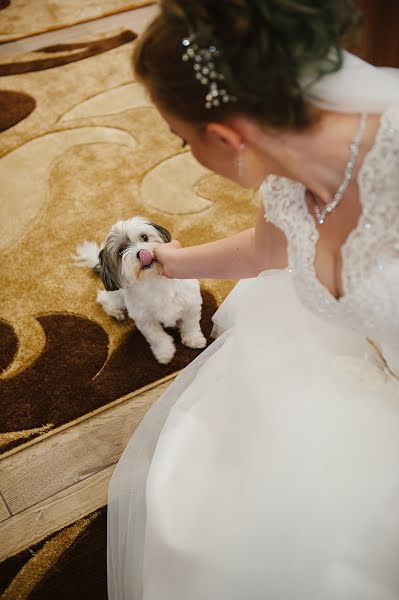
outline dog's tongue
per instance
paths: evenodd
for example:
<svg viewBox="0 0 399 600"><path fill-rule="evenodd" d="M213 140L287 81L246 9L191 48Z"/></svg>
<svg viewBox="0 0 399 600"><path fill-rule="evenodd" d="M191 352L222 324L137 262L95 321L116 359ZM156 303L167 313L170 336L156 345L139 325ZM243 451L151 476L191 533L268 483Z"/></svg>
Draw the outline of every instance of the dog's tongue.
<svg viewBox="0 0 399 600"><path fill-rule="evenodd" d="M151 264L153 260L153 257L151 253L147 250L141 250L139 253L139 259L141 263L143 266L147 266Z"/></svg>

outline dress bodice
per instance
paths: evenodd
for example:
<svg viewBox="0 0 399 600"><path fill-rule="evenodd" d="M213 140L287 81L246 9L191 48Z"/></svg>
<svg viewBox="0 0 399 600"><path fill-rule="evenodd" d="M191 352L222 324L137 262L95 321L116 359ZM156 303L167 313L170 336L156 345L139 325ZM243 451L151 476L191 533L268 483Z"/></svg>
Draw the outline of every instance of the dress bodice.
<svg viewBox="0 0 399 600"><path fill-rule="evenodd" d="M357 331L374 342L380 349L388 364L395 372L399 374L399 107L394 106L383 114L373 147L367 154L359 171L357 179L362 212L357 224L342 247L342 282L344 294L340 299L336 299L317 277L315 269L315 258L318 233L314 219L309 213L305 198L305 188L302 184L282 177L270 176L263 185L263 195L266 219L281 229L287 237L289 266L297 293L302 303L314 313L337 324Z"/></svg>

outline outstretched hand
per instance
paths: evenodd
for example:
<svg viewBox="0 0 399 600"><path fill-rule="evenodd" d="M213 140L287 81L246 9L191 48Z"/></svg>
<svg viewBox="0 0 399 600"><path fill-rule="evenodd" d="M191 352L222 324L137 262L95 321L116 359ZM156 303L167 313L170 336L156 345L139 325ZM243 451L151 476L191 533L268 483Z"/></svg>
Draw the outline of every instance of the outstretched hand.
<svg viewBox="0 0 399 600"><path fill-rule="evenodd" d="M161 265L163 269L163 275L168 278L174 278L172 268L173 259L176 255L176 251L182 247L181 243L177 240L172 240L171 242L164 244L160 244L155 247L154 252L155 258Z"/></svg>

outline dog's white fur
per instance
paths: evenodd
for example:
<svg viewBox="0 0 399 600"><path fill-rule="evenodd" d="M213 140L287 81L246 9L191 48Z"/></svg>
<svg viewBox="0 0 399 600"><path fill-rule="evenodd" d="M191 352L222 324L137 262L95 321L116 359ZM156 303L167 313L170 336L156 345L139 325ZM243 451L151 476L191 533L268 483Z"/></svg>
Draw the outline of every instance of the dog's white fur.
<svg viewBox="0 0 399 600"><path fill-rule="evenodd" d="M171 361L175 353L175 345L172 338L162 327L179 327L182 343L192 348L203 348L206 344L206 340L200 328L202 300L198 281L193 279L188 280L170 279L162 276L162 266L154 260L150 266L143 267L138 257L139 250L149 250L152 254L157 244L170 241L170 235L168 231L144 218L137 216L125 221L120 221L113 225L102 247L93 242L83 242L77 246L75 259L79 266L90 267L99 273L107 290L98 290L97 301L106 313L120 321L126 319L126 314L135 321L136 326L148 341L154 355L159 362L165 364Z"/></svg>

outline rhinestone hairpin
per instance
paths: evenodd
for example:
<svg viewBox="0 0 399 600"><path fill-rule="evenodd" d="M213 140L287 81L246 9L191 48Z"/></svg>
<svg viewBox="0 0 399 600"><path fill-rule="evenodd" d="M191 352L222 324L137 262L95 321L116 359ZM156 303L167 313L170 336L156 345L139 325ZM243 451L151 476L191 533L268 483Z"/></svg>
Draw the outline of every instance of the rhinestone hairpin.
<svg viewBox="0 0 399 600"><path fill-rule="evenodd" d="M201 84L208 87L208 92L206 96L205 108L219 107L223 103L232 102L238 99L229 93L220 83L224 81L224 75L216 70L215 61L221 54L214 44L206 48L200 48L195 41L195 35L182 39L182 44L185 50L181 57L183 61L193 60L193 68L195 72L195 76Z"/></svg>

